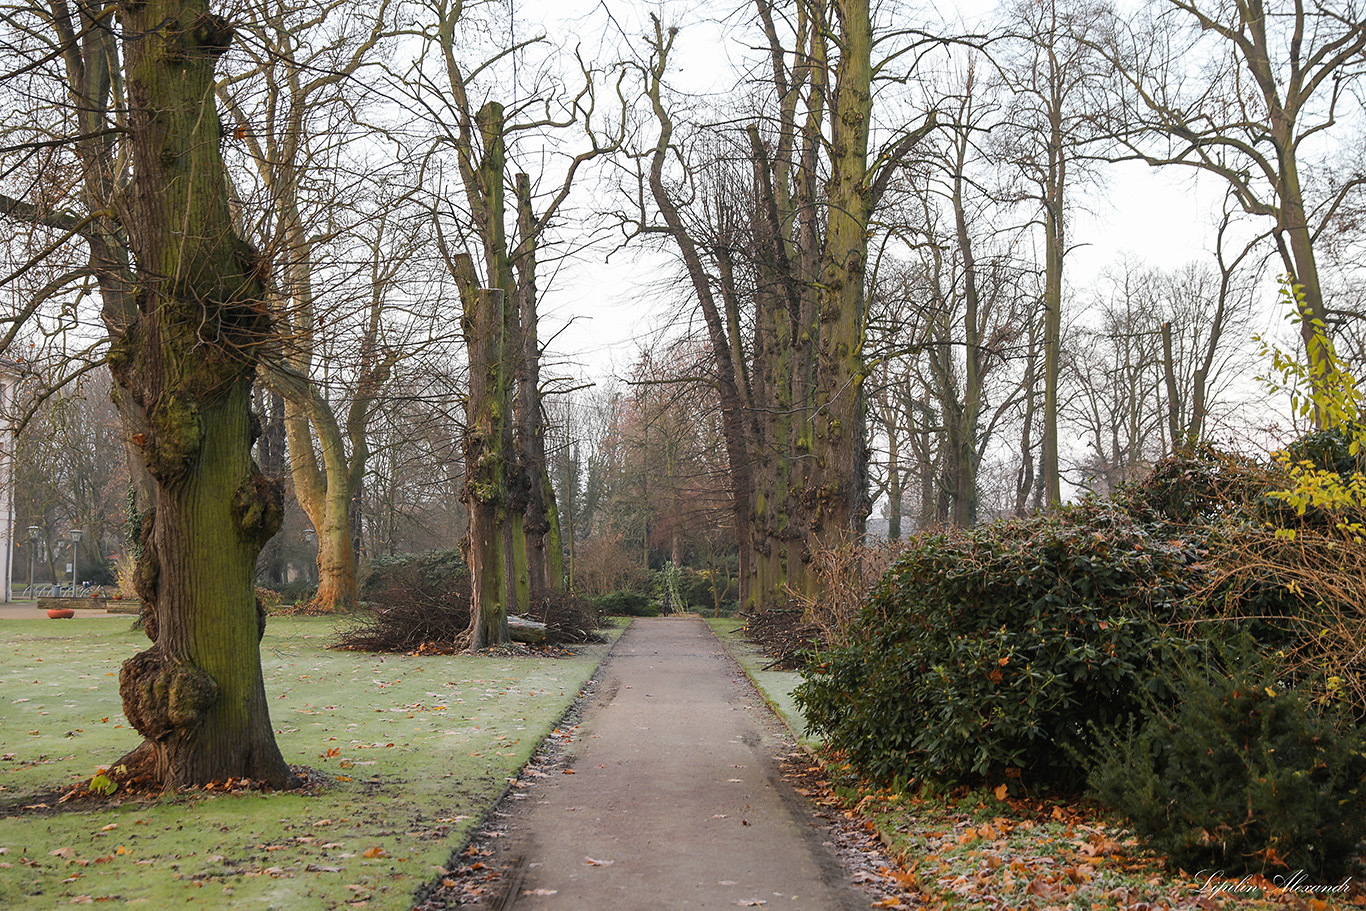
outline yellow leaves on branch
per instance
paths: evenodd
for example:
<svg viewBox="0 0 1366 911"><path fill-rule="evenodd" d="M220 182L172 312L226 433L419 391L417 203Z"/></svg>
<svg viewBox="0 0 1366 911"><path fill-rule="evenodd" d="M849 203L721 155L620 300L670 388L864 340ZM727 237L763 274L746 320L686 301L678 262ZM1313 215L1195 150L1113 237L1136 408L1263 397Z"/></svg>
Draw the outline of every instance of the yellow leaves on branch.
<svg viewBox="0 0 1366 911"><path fill-rule="evenodd" d="M1312 422L1321 430L1336 429L1346 434L1349 455L1358 457L1366 432L1362 419L1366 403L1350 368L1338 355L1322 321L1308 316L1301 287L1283 279L1281 295L1291 304L1291 320L1311 330L1306 340L1307 364L1262 340L1262 354L1271 356L1275 376L1262 378L1273 392L1288 392L1295 415ZM1358 518L1366 511L1366 474L1356 470L1345 476L1302 459L1295 462L1284 450L1276 456L1290 483L1286 489L1271 492L1270 496L1286 503L1301 517L1311 508L1335 518L1335 527L1359 545L1366 536L1366 529ZM1277 528L1276 537L1294 541L1295 529Z"/></svg>

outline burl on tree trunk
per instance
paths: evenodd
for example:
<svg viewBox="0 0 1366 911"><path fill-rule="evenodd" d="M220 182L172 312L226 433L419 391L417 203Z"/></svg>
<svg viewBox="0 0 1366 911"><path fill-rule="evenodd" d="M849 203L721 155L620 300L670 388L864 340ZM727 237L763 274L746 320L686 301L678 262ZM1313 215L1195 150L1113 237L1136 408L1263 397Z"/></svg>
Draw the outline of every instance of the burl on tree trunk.
<svg viewBox="0 0 1366 911"><path fill-rule="evenodd" d="M254 598L253 576L257 555L282 521L281 492L263 476L249 455L256 429L251 410L251 387L263 347L273 340L264 298L260 258L232 230L214 99L214 65L233 37L231 27L202 1L148 0L122 9L129 107L127 135L133 154L132 182L117 204L137 269L130 300L106 299L103 315L111 337L108 361L117 384L128 435L155 484L155 508L145 515L136 582L152 647L125 662L119 677L125 715L146 741L114 766L114 778L171 788L244 777L273 788L290 785L292 774L276 744L267 709L259 649L265 618Z"/></svg>

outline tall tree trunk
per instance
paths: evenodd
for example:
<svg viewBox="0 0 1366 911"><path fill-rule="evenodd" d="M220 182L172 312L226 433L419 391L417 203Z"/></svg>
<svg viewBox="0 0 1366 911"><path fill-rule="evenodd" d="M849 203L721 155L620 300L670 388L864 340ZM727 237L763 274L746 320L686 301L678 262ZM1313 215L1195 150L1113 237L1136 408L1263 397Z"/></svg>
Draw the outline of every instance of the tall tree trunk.
<svg viewBox="0 0 1366 911"><path fill-rule="evenodd" d="M1043 351L1043 370L1044 392L1041 465L1045 501L1049 507L1061 504L1058 423L1064 259L1066 250L1064 212L1065 160L1062 148L1061 114L1055 105L1049 112L1050 126L1044 206L1045 224L1045 273Z"/></svg>
<svg viewBox="0 0 1366 911"><path fill-rule="evenodd" d="M512 559L506 516L505 437L502 428L508 420L503 354L504 302L501 290L475 288L473 263L464 254L458 259L461 268L462 326L469 359L469 385L464 436L465 485L463 498L468 514L468 533L463 545L472 581L470 650L508 642L508 594L516 589L508 584L507 565Z"/></svg>
<svg viewBox="0 0 1366 911"><path fill-rule="evenodd" d="M251 386L262 347L272 336L256 254L232 231L213 90L215 62L232 41L232 28L202 1L152 0L124 8L133 179L121 213L137 267L137 314L105 309L111 337L109 364L135 418L131 437L156 485L156 508L144 523L143 552L136 572L150 647L124 663L119 676L125 715L146 741L122 760L126 776L150 779L170 788L243 777L279 788L293 779L275 742L268 712L258 646L266 622L252 585L257 554L282 521L280 492L252 462Z"/></svg>
<svg viewBox="0 0 1366 911"><path fill-rule="evenodd" d="M813 537L823 546L842 546L862 537L867 511L867 495L863 343L865 299L864 285L871 211L867 157L872 106L871 85L871 21L867 0L835 0L839 26L840 53L836 70L825 243L818 294L820 331L816 371L818 394L813 425L814 477L808 481L807 500L812 506Z"/></svg>
<svg viewBox="0 0 1366 911"><path fill-rule="evenodd" d="M517 174L516 179L518 221L520 241L514 263L517 279L517 300L520 313L521 347L517 373L516 446L518 461L526 475L528 486L523 528L527 561L530 597L534 602L551 591L561 591L564 585L562 543L554 492L550 479L545 444L545 425L540 393L540 353L538 335L535 220L532 213L530 180L527 174Z"/></svg>

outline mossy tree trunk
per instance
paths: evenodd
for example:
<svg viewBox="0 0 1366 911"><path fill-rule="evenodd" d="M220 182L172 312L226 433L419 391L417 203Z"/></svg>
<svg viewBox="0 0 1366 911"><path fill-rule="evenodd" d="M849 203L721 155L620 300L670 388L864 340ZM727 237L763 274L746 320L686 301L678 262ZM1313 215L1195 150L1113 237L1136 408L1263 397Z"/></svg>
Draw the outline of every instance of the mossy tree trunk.
<svg viewBox="0 0 1366 911"><path fill-rule="evenodd" d="M516 589L508 586L507 573L512 554L507 547L506 518L508 507L504 426L510 418L504 374L506 367L503 357L504 300L501 290L476 288L473 262L463 254L456 259L463 308L462 325L469 361L469 380L464 437L466 480L463 497L469 518L467 538L463 544L472 582L470 648L474 650L509 641L508 616L509 597Z"/></svg>
<svg viewBox="0 0 1366 911"><path fill-rule="evenodd" d="M233 38L228 22L197 0L149 0L123 8L133 176L120 213L136 266L136 314L105 309L112 342L108 360L134 418L129 433L156 486L156 508L143 524L143 552L136 575L151 647L125 662L119 675L125 715L146 741L123 760L127 774L171 788L241 777L279 788L292 777L273 737L261 670L259 646L265 620L253 593L256 556L282 520L280 492L251 461L250 450L255 434L250 391L262 347L272 340L257 256L232 231L213 92L215 63Z"/></svg>
<svg viewBox="0 0 1366 911"><path fill-rule="evenodd" d="M518 461L526 476L528 487L523 516L523 526L530 597L533 602L551 591L562 591L564 584L562 541L554 493L550 481L545 442L545 424L540 393L540 354L538 330L536 271L537 265L536 221L532 209L530 177L519 173L515 179L519 243L514 262L521 348L517 366L517 377L515 441Z"/></svg>
<svg viewBox="0 0 1366 911"><path fill-rule="evenodd" d="M867 480L866 409L863 388L866 371L863 356L866 269L872 200L868 178L868 146L872 106L871 21L867 0L836 0L840 53L836 66L831 128L830 175L826 187L828 202L818 296L819 318L813 439L814 471L807 490L808 517L817 543L835 548L862 537L868 508Z"/></svg>
<svg viewBox="0 0 1366 911"><path fill-rule="evenodd" d="M876 170L869 162L873 33L865 0L807 3L779 12L769 0L756 0L756 9L768 43L777 115L748 131L754 178L751 214L725 222L735 203L733 192L722 185L706 202L717 219L700 232L684 214L684 201L707 181L696 173L678 183L682 189L671 197L664 169L679 157L673 121L663 99L662 84L676 33L655 19L645 88L660 130L650 157L649 185L664 228L678 247L705 320L724 425L741 559L742 599L758 610L819 597L819 582L810 566L816 549L842 547L861 535L868 507L864 388L865 280L870 216L896 166L934 126L934 120L902 134L878 155ZM735 223L750 223L755 289L744 288L734 278ZM742 321L733 300L753 300L754 312ZM754 344L742 344L739 326L753 325Z"/></svg>

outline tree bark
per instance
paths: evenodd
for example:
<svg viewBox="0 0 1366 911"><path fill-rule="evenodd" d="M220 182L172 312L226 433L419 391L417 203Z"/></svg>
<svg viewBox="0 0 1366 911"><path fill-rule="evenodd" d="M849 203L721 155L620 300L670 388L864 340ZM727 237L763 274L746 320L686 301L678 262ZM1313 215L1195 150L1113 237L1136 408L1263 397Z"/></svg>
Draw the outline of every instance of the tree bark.
<svg viewBox="0 0 1366 911"><path fill-rule="evenodd" d="M463 546L472 581L471 623L469 649L475 650L510 641L507 620L510 592L506 570L513 556L508 551L506 474L503 426L509 418L505 389L503 351L503 296L500 290L475 288L473 265L466 255L459 258L461 265L462 326L469 359L469 380L464 437L466 479L463 497L469 517L467 537Z"/></svg>
<svg viewBox="0 0 1366 911"><path fill-rule="evenodd" d="M550 479L545 444L545 423L540 394L540 353L538 335L535 220L532 212L530 178L525 174L517 174L516 181L519 243L514 263L517 281L517 297L520 314L521 348L517 374L516 443L518 461L526 475L528 488L523 524L530 597L534 603L551 591L562 591L564 583L562 542L554 492Z"/></svg>
<svg viewBox="0 0 1366 911"><path fill-rule="evenodd" d="M287 786L293 778L275 742L267 708L259 650L265 619L252 590L256 556L281 522L280 490L252 463L251 388L257 362L271 335L257 256L232 230L213 93L215 60L229 47L233 29L205 3L194 0L153 0L124 8L130 138L134 160L132 181L120 212L136 265L136 316L106 307L105 320L112 336L108 362L135 418L129 433L157 487L156 508L144 525L144 549L136 573L151 647L123 663L119 687L128 721L147 741L124 759L122 776L142 778L170 788L243 777L273 787Z"/></svg>
<svg viewBox="0 0 1366 911"><path fill-rule="evenodd" d="M825 238L818 293L820 337L818 342L816 375L818 395L813 422L813 451L816 469L806 491L815 542L830 548L861 540L868 508L867 497L863 342L865 307L865 276L871 203L868 182L868 141L872 109L871 22L867 0L835 0L839 24L840 53L835 74L830 173Z"/></svg>

